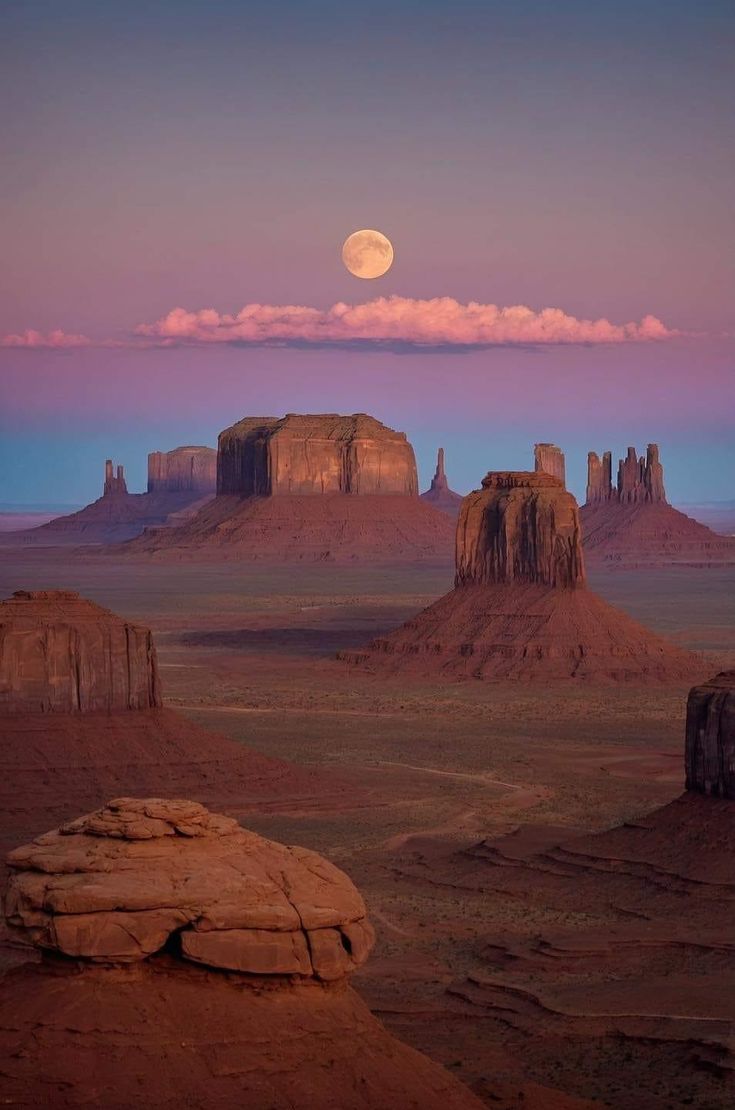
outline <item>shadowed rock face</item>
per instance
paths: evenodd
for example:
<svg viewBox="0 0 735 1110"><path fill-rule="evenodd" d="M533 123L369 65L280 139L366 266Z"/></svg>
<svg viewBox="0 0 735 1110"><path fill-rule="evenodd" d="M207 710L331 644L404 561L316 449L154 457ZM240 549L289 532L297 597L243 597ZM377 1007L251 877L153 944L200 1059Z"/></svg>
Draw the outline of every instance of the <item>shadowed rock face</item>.
<svg viewBox="0 0 735 1110"><path fill-rule="evenodd" d="M535 583L558 587L575 587L585 582L578 508L574 497L565 491L561 480L545 473L515 472L488 473L482 484L482 489L469 494L463 502L458 523L456 543L456 586L475 585Z"/></svg>
<svg viewBox="0 0 735 1110"><path fill-rule="evenodd" d="M156 654L150 630L130 623L70 591L19 591L0 604L0 715L47 712L64 713L154 708L161 705L160 686Z"/></svg>
<svg viewBox="0 0 735 1110"><path fill-rule="evenodd" d="M612 501L623 504L654 503L666 502L662 464L659 459L659 447L655 444L648 444L646 455L638 458L635 447L629 447L625 459L619 460L616 487L612 483L612 456L608 451L600 458L594 451L588 454L587 504Z"/></svg>
<svg viewBox="0 0 735 1110"><path fill-rule="evenodd" d="M686 786L689 791L735 800L735 670L719 674L705 684L693 687L690 692L687 705L686 742Z"/></svg>
<svg viewBox="0 0 735 1110"><path fill-rule="evenodd" d="M5 904L7 921L16 938L42 951L43 962L16 967L5 976L0 1007L0 1054L5 1098L20 1106L48 1107L49 1092L64 1092L54 1106L94 1105L156 1108L192 1105L208 1110L245 1106L290 1110L295 1106L367 1110L388 1106L451 1110L479 1110L481 1103L445 1070L390 1036L348 984L347 975L366 960L374 939L361 896L346 875L314 852L270 842L191 801L121 798L12 852L8 861L12 872Z"/></svg>
<svg viewBox="0 0 735 1110"><path fill-rule="evenodd" d="M217 452L213 448L201 446L183 446L168 452L153 452L148 455L148 477L147 488L148 492L163 491L175 493L189 491L195 491L203 494L215 492L217 483Z"/></svg>
<svg viewBox="0 0 735 1110"><path fill-rule="evenodd" d="M558 446L548 443L539 443L534 445L534 468L535 472L547 473L559 479L565 487L566 482L565 469L565 456Z"/></svg>
<svg viewBox="0 0 735 1110"><path fill-rule="evenodd" d="M418 480L413 450L404 433L396 432L364 413L347 416L290 414L283 418L246 418L221 433L219 439L217 493L245 496L356 494L418 495Z"/></svg>

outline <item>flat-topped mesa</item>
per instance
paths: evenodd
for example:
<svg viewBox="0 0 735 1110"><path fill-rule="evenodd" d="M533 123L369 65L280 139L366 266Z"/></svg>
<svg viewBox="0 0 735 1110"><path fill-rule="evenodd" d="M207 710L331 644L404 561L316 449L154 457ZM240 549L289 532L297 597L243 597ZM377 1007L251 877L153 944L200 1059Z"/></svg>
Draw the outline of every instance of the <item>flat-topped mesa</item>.
<svg viewBox="0 0 735 1110"><path fill-rule="evenodd" d="M417 497L418 481L414 452L404 433L394 431L367 414L344 416L333 414L309 415L289 414L282 418L244 418L219 435L217 493L250 496L345 494L358 495L384 494Z"/></svg>
<svg viewBox="0 0 735 1110"><path fill-rule="evenodd" d="M655 444L648 444L645 456L638 457L635 447L628 447L625 459L619 459L616 486L612 485L612 457L610 451L604 454L601 459L594 451L588 454L587 504L612 501L624 504L655 503L666 503L663 470L659 457L659 447Z"/></svg>
<svg viewBox="0 0 735 1110"><path fill-rule="evenodd" d="M155 648L150 630L128 622L73 592L59 591L18 591L10 598L0 602L0 716L42 713L82 713L95 711L140 710L161 706L160 682Z"/></svg>
<svg viewBox="0 0 735 1110"><path fill-rule="evenodd" d="M566 487L565 458L563 451L556 445L549 443L536 443L534 447L534 468L536 473L546 473L558 478Z"/></svg>
<svg viewBox="0 0 735 1110"><path fill-rule="evenodd" d="M186 492L215 493L217 484L217 451L213 448L202 446L183 446L167 452L153 452L148 454L148 475L147 488L148 492L164 491L173 493Z"/></svg>
<svg viewBox="0 0 735 1110"><path fill-rule="evenodd" d="M126 482L124 475L124 468L121 464L114 468L112 460L107 459L105 463L105 477L103 489L103 496L108 496L128 493Z"/></svg>
<svg viewBox="0 0 735 1110"><path fill-rule="evenodd" d="M687 790L703 794L735 800L735 671L730 670L717 675L706 683L693 687L689 694L687 706L685 767Z"/></svg>
<svg viewBox="0 0 735 1110"><path fill-rule="evenodd" d="M565 490L561 480L545 472L489 472L482 482L482 489L469 494L462 502L456 536L456 586L529 583L568 588L583 587L585 580L578 507L575 498Z"/></svg>

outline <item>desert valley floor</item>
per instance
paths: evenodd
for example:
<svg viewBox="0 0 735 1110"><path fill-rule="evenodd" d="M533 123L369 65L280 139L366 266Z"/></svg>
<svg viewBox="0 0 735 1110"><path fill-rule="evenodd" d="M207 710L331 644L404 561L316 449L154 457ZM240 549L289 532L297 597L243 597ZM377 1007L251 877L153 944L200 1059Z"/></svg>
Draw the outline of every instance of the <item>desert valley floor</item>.
<svg viewBox="0 0 735 1110"><path fill-rule="evenodd" d="M719 1110L730 1104L732 1075L716 1035L731 1016L711 994L705 1006L691 984L697 979L703 992L733 973L732 944L714 944L700 957L686 949L681 968L661 967L673 986L686 973L689 1013L673 998L669 1014L650 1014L640 971L608 959L607 979L631 984L625 999L612 994L606 1011L586 1004L586 985L595 977L588 964L564 965L563 988L532 948L553 949L555 935L574 936L610 935L637 912L610 898L570 899L542 887L548 875L562 876L558 844L589 832L637 821L676 798L683 788L683 735L686 695L691 684L735 663L735 571L730 567L593 574L589 585L609 601L676 643L704 654L702 672L679 686L607 686L466 682L434 684L379 678L335 659L340 649L354 649L397 626L445 592L452 583L449 567L376 568L305 565L282 567L136 561L109 554L0 551L0 597L19 589L70 588L118 613L152 627L157 643L166 703L203 725L255 748L334 777L331 794L261 809L229 810L262 835L316 849L347 871L364 895L379 936L374 955L354 984L391 1031L444 1064L493 1105L492 1085L529 1080L622 1110L665 1110L683 1105ZM518 860L548 852L559 864L539 879L531 869L523 882L506 881ZM477 878L480 857L503 862ZM486 981L502 982L505 998L491 997ZM722 886L735 889L731 858Z"/></svg>

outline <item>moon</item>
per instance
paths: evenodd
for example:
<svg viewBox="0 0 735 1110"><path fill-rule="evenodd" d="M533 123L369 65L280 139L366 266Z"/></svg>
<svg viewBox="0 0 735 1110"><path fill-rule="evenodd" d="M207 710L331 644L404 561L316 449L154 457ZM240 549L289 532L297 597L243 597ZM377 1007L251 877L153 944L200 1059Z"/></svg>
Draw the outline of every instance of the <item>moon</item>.
<svg viewBox="0 0 735 1110"><path fill-rule="evenodd" d="M347 270L355 276L364 279L374 279L382 276L389 270L393 262L394 254L393 247L389 239L379 231L371 229L364 229L353 232L345 241L342 248L342 259Z"/></svg>

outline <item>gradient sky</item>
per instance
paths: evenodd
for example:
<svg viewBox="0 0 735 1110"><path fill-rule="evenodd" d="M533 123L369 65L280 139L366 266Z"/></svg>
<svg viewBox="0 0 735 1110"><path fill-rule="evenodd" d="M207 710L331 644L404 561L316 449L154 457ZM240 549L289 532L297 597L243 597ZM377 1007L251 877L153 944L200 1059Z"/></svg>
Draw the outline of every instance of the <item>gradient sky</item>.
<svg viewBox="0 0 735 1110"><path fill-rule="evenodd" d="M566 449L574 490L581 493L585 452L660 442L672 499L735 498L735 352L733 175L735 10L730 2L646 0L531 2L245 2L11 0L3 5L0 37L2 252L0 334L56 329L124 343L137 324L153 322L177 306L235 312L247 303L327 306L393 295L560 308L576 317L627 322L652 314L687 335L657 343L454 351L247 348L0 350L0 502L84 502L98 494L106 455L126 464L133 488L143 487L147 451L188 442L215 442L218 430L244 415L307 411L368 411L410 434L426 483L439 442L447 448L450 479L460 491L476 486L487 468L526 465L534 439L553 439ZM397 259L388 276L362 283L343 270L339 247L349 231L377 226L393 240Z"/></svg>

